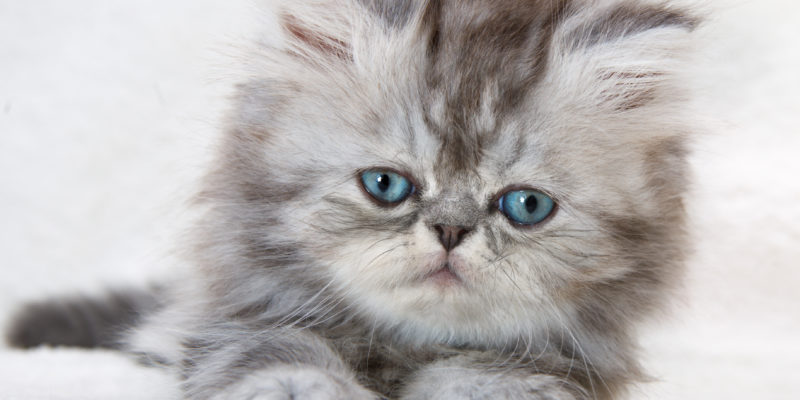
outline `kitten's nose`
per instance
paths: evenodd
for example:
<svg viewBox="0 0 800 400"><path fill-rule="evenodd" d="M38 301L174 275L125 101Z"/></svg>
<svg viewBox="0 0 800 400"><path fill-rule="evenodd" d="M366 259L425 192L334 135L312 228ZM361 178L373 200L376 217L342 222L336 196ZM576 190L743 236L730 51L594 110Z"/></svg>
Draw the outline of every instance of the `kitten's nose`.
<svg viewBox="0 0 800 400"><path fill-rule="evenodd" d="M458 226L434 225L433 227L439 235L439 240L443 246L448 252L461 243L465 235L471 231L464 227Z"/></svg>

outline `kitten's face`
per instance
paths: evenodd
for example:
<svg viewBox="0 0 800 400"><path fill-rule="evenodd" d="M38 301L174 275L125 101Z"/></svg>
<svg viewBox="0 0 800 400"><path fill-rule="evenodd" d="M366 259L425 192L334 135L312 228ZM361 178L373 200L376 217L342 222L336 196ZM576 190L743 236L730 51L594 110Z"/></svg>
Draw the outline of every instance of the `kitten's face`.
<svg viewBox="0 0 800 400"><path fill-rule="evenodd" d="M542 13L445 7L435 21L412 15L404 28L372 27L343 41L353 53L335 52L296 26L297 46L307 44L327 58L323 67L302 68L263 80L277 94L259 98L262 87L246 87L240 130L255 132L246 145L259 151L246 157L256 186L282 200L266 204L271 229L255 240L280 242L296 251L296 263L369 321L420 341L502 341L568 323L598 302L638 302L604 292L608 285L619 285L619 291L644 292L660 286L672 265L663 258L679 258L683 156L680 135L667 101L672 94L651 59L635 60L643 49L663 46L665 53L676 44L631 38L626 46L622 32L608 44L574 44L575 28L588 17L576 11L571 19L542 4ZM652 26L657 35L668 36L686 29L677 23ZM615 58L623 59L634 72L613 69ZM486 17L485 12L498 12L499 18ZM506 48L496 43L515 42ZM269 109L269 118L258 112Z"/></svg>

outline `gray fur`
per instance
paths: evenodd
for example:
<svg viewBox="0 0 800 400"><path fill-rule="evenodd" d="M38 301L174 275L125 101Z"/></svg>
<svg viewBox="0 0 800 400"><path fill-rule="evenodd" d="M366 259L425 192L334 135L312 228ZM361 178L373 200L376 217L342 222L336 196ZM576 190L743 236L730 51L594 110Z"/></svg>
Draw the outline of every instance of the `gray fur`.
<svg viewBox="0 0 800 400"><path fill-rule="evenodd" d="M373 0L360 0L366 7L384 19L389 26L393 28L398 28L407 24L414 15L416 1L412 0L397 0L393 1Z"/></svg>
<svg viewBox="0 0 800 400"><path fill-rule="evenodd" d="M680 10L674 9L665 4L650 4L634 1L627 1L607 10L589 26L583 26L573 32L574 37L573 42L577 46L593 46L599 43L622 39L626 36L631 36L649 30L666 26L678 26L692 31L699 23L698 19Z"/></svg>
<svg viewBox="0 0 800 400"><path fill-rule="evenodd" d="M56 346L121 348L123 343L123 334L129 329L137 325L143 316L151 314L161 307L160 289L154 288L147 291L137 290L115 291L105 296L96 298L86 297L63 298L29 304L19 311L12 320L11 328L7 333L6 340L11 346L21 348L30 348L43 345Z"/></svg>
<svg viewBox="0 0 800 400"><path fill-rule="evenodd" d="M634 326L658 308L680 277L685 250L683 194L686 186L686 137L691 128L681 73L695 20L690 14L664 3L605 0L406 1L395 3L359 0L345 1L286 1L276 9L285 32L281 42L253 49L216 162L198 200L209 210L197 225L190 253L199 274L179 289L170 306L153 315L129 339L131 349L160 355L182 375L187 399L257 398L546 399L606 399L622 397L630 385L644 377L636 358ZM517 227L497 211L497 199L505 191L518 187L535 188L551 195L558 205L554 215L535 227ZM389 168L411 177L417 189L411 198L391 208L374 202L359 185L359 172L371 168ZM445 266L458 279L456 284L439 284L428 277ZM442 226L464 229L466 236L440 241Z"/></svg>

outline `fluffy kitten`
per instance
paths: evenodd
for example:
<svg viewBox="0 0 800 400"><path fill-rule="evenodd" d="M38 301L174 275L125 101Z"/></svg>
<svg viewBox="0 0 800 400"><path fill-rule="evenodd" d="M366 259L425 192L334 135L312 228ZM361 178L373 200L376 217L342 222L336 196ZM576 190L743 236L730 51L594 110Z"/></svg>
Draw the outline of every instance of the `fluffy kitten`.
<svg viewBox="0 0 800 400"><path fill-rule="evenodd" d="M130 336L131 347L179 370L187 398L404 399L607 399L622 396L627 385L643 376L634 355L633 325L656 308L681 271L684 249L685 137L690 132L680 74L696 19L671 4L624 0L316 1L287 1L276 10L284 35L277 45L260 44L248 57L249 78L240 86L215 166L200 196L210 209L196 228L193 255L200 279L179 289ZM29 313L22 316L10 338L20 346L59 340L30 338L41 318ZM133 313L128 310L98 323L117 326ZM72 304L62 319L87 308Z"/></svg>

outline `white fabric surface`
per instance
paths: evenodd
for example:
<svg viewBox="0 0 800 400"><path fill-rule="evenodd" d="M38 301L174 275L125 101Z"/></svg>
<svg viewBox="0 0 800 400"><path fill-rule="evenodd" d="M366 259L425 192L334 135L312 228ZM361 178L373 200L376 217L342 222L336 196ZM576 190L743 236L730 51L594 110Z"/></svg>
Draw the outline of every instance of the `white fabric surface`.
<svg viewBox="0 0 800 400"><path fill-rule="evenodd" d="M26 300L67 293L98 292L108 286L134 286L170 275L175 268L170 252L188 218L184 203L204 166L230 82L226 43L239 43L254 29L254 10L246 0L137 0L0 0L0 329L15 306ZM690 266L686 290L674 312L646 329L644 345L655 381L638 389L633 399L800 399L800 222L800 4L791 0L716 0L712 5L698 68L699 108L709 116L705 135L698 137L694 159L696 179L690 206L697 249ZM172 376L140 366L113 352L49 349L22 352L0 347L0 399L153 399L177 397Z"/></svg>

